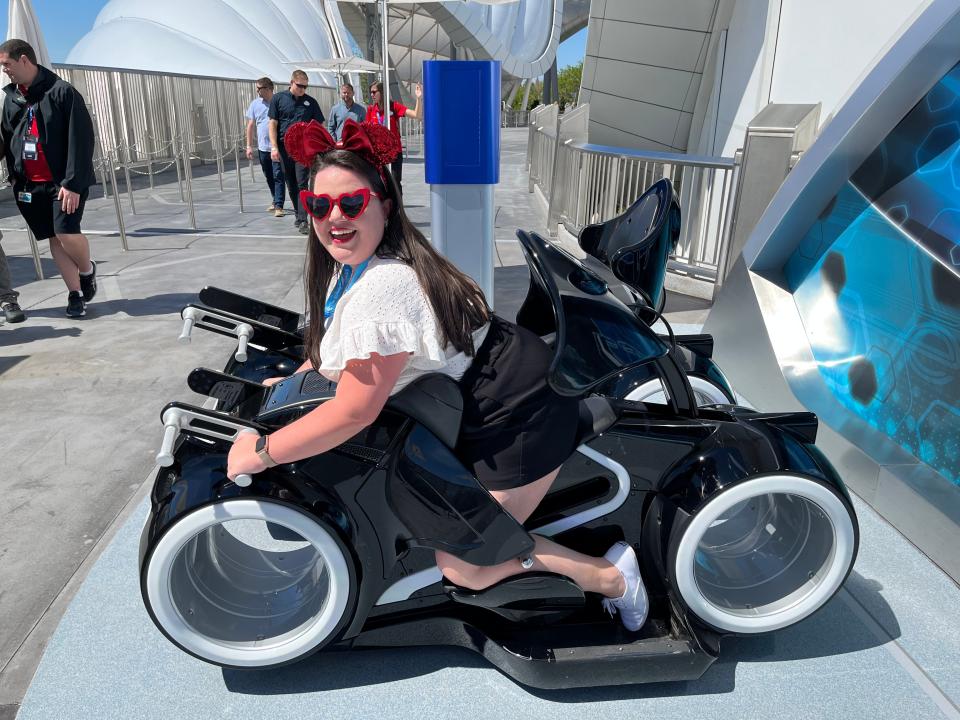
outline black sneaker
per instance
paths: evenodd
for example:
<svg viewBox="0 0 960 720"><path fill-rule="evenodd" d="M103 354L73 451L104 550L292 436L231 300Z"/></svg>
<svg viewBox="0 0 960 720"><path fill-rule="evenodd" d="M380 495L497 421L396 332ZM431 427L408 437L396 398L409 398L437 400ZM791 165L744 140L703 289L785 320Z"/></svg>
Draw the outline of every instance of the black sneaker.
<svg viewBox="0 0 960 720"><path fill-rule="evenodd" d="M68 302L66 310L66 315L69 317L81 317L85 315L85 304L80 292L76 291L70 291L68 297Z"/></svg>
<svg viewBox="0 0 960 720"><path fill-rule="evenodd" d="M305 235L309 234L309 228L308 224L305 220L304 222L298 223L298 229L299 233Z"/></svg>
<svg viewBox="0 0 960 720"><path fill-rule="evenodd" d="M97 290L96 273L96 263L91 260L92 272L88 275L80 275L80 283L84 302L92 300L96 294Z"/></svg>
<svg viewBox="0 0 960 720"><path fill-rule="evenodd" d="M25 321L25 315L18 303L14 302L6 302L0 305L4 314L6 322L12 323L19 323Z"/></svg>

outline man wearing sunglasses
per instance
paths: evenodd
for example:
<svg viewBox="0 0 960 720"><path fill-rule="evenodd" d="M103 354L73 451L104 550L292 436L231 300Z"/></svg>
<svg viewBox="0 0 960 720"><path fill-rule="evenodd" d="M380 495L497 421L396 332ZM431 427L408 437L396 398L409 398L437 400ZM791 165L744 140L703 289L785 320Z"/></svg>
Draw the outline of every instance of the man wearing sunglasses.
<svg viewBox="0 0 960 720"><path fill-rule="evenodd" d="M257 98L251 103L245 115L247 119L246 134L247 141L246 154L247 159L253 159L256 154L272 198L272 204L266 209L277 217L282 217L285 196L283 167L279 161L273 161L271 157L270 122L268 115L270 104L274 94L274 83L269 77L262 77L256 81Z"/></svg>
<svg viewBox="0 0 960 720"><path fill-rule="evenodd" d="M284 178L296 215L296 221L299 232L306 235L309 231L306 216L306 212L299 202L300 191L307 188L309 177L309 169L296 163L287 153L283 142L286 132L294 123L315 120L320 124L324 124L324 116L316 100L306 93L308 86L308 77L304 71L297 69L292 74L289 90L273 94L268 110L271 159L282 164Z"/></svg>

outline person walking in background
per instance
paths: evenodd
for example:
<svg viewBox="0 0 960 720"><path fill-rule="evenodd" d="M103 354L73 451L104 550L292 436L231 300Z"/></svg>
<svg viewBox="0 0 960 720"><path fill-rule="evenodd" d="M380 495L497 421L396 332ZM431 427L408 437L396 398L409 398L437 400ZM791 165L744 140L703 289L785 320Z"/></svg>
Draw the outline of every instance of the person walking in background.
<svg viewBox="0 0 960 720"><path fill-rule="evenodd" d="M82 97L74 87L43 66L38 66L34 49L23 40L12 39L0 44L0 66L13 82L3 88L4 101L0 131L5 149L5 157L18 208L36 238L49 240L50 250L68 290L66 314L72 318L85 315L85 303L93 298L97 291L95 262L91 260L89 242L80 227L89 188L95 181L93 161L94 141L93 124Z"/></svg>
<svg viewBox="0 0 960 720"><path fill-rule="evenodd" d="M351 83L344 83L341 87L340 92L341 102L334 105L330 112L328 123L328 129L335 140L340 141L344 122L348 119L352 119L359 123L364 121L367 111L367 106L354 101L354 89Z"/></svg>
<svg viewBox="0 0 960 720"><path fill-rule="evenodd" d="M323 125L325 118L316 100L307 94L308 78L303 70L297 69L292 74L289 89L273 95L268 111L269 123L269 135L272 160L281 162L288 192L295 212L298 231L303 235L309 232L305 210L299 203L299 191L307 188L310 170L298 164L287 154L283 141L287 131L295 122L315 120Z"/></svg>
<svg viewBox="0 0 960 720"><path fill-rule="evenodd" d="M389 128L400 140L399 117L408 117L422 121L422 86L418 83L415 87L416 106L412 110L397 101L391 101L391 107ZM365 120L384 125L384 115L382 85L381 81L376 81L370 85L371 104L367 109ZM402 168L403 158L402 153L391 164L391 172L398 186L402 190Z"/></svg>
<svg viewBox="0 0 960 720"><path fill-rule="evenodd" d="M3 315L3 319L7 322L12 323L17 323L25 321L25 315L17 301L18 294L12 287L12 283L9 268L5 254L1 246L0 248L0 311ZM2 239L2 233L0 233L0 239Z"/></svg>
<svg viewBox="0 0 960 720"><path fill-rule="evenodd" d="M247 119L246 134L247 141L246 154L247 159L253 159L255 151L273 200L267 211L272 213L277 217L282 217L285 194L283 169L280 162L272 160L269 121L268 113L274 92L274 82L267 77L262 77L256 81L257 98L253 100L245 114Z"/></svg>

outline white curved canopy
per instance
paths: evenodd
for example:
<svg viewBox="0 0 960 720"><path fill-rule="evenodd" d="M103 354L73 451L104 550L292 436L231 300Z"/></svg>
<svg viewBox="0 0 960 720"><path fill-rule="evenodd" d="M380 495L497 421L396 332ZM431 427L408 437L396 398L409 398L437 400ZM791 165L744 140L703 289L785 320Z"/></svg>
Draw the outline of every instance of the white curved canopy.
<svg viewBox="0 0 960 720"><path fill-rule="evenodd" d="M283 83L289 78L292 68L286 63L307 57L329 57L338 55L327 16L336 10L336 2L322 6L314 0L118 0L111 0L100 12L91 31L71 50L65 62L72 64L138 69L187 74L249 79L265 75ZM335 74L312 72L310 83L329 86L337 85Z"/></svg>
<svg viewBox="0 0 960 720"><path fill-rule="evenodd" d="M357 53L361 47L347 28L359 33L361 23L345 24L337 0L110 0L99 14L93 27L68 54L67 64L136 69L209 76L250 79L266 75L282 83L288 79L294 63L308 59L333 58ZM564 0L512 0L505 4L492 5L458 2L424 2L420 4L391 4L389 27L391 60L401 80L419 80L421 60L449 57L452 43L474 58L499 60L507 77L528 78L540 76L553 64L560 35ZM334 72L310 72L311 84L337 86ZM344 8L357 15L356 5L343 3Z"/></svg>

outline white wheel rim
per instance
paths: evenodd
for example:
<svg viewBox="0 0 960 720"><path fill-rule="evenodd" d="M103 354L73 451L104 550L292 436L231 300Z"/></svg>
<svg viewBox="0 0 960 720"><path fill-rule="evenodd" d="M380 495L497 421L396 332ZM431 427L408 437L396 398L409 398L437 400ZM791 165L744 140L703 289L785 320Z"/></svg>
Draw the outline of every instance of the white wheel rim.
<svg viewBox="0 0 960 720"><path fill-rule="evenodd" d="M856 540L854 527L845 504L828 488L802 476L786 475L768 475L745 481L709 500L697 511L684 531L677 550L675 564L676 588L688 608L701 619L722 630L740 633L761 633L783 628L798 622L822 606L836 591L846 576L852 562ZM833 531L833 546L827 559L809 581L778 601L748 611L735 612L718 605L705 596L696 579L696 554L700 542L707 530L716 525L721 515L743 501L770 494L797 496L815 505L826 517Z"/></svg>
<svg viewBox="0 0 960 720"><path fill-rule="evenodd" d="M690 375L688 380L693 390L699 406L718 404L730 404L730 400L726 396L721 389L709 381L701 377ZM667 400L666 392L662 382L659 378L651 378L629 392L624 399L634 401L666 404Z"/></svg>
<svg viewBox="0 0 960 720"><path fill-rule="evenodd" d="M327 530L303 513L279 504L249 499L241 499L205 506L181 518L163 535L150 556L145 582L147 599L158 624L180 645L197 656L217 664L248 667L270 666L295 659L322 643L338 626L347 608L351 588L348 565L340 546ZM230 642L211 638L199 632L184 619L171 592L171 576L177 559L187 543L204 531L221 524L237 520L258 520L282 526L296 533L313 548L325 566L328 591L320 613L291 631L274 638L265 638L250 642Z"/></svg>

